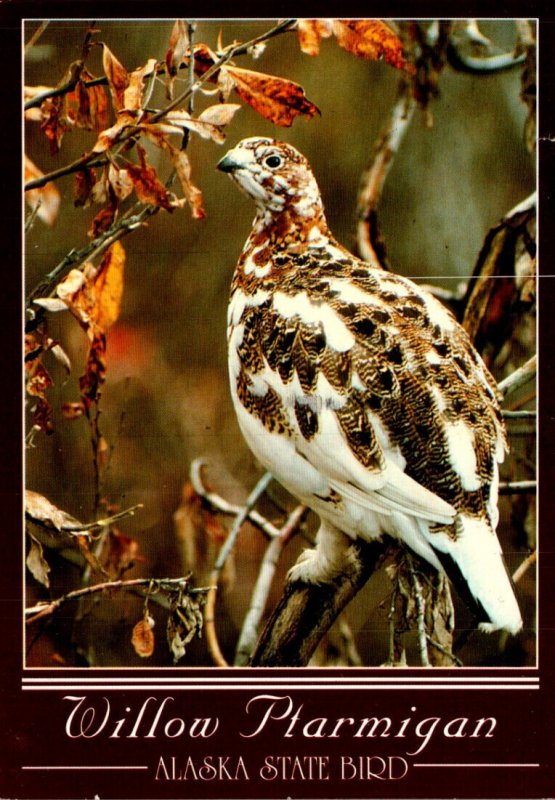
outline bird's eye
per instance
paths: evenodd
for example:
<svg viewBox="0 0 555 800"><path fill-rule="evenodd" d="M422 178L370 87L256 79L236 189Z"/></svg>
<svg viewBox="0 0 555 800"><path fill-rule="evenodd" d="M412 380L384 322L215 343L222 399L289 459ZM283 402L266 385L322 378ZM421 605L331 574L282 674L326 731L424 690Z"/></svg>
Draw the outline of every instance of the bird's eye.
<svg viewBox="0 0 555 800"><path fill-rule="evenodd" d="M278 168L282 163L282 158L276 155L269 155L265 160L265 165L272 169Z"/></svg>

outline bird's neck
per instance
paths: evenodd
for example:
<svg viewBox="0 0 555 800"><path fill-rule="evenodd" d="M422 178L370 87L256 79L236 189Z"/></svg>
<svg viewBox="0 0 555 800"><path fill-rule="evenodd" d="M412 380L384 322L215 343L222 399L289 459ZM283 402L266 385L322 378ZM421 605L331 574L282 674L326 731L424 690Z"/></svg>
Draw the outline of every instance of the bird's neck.
<svg viewBox="0 0 555 800"><path fill-rule="evenodd" d="M259 209L253 224L253 228L245 249L252 247L257 248L264 244L268 244L274 250L285 249L291 252L301 252L309 246L325 245L332 238L325 217L320 199L309 206L301 202L297 203L290 203L281 211L272 211L267 208Z"/></svg>

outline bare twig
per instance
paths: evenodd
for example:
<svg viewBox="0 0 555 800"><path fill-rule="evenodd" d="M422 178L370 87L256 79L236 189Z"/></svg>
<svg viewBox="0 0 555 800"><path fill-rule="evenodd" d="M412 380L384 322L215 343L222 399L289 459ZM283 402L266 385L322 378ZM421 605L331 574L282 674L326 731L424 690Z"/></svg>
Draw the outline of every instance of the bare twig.
<svg viewBox="0 0 555 800"><path fill-rule="evenodd" d="M515 584L519 582L527 571L532 566L536 563L537 559L537 552L533 551L519 566L512 575L512 579Z"/></svg>
<svg viewBox="0 0 555 800"><path fill-rule="evenodd" d="M447 52L448 59L452 67L461 71L482 74L487 74L513 68L513 67L522 63L526 57L521 51L522 45L522 30L517 27L518 40L514 49L509 52L494 53L495 48L492 42L480 32L476 19L460 20L455 26L449 41ZM482 52L482 56L475 53L478 49Z"/></svg>
<svg viewBox="0 0 555 800"><path fill-rule="evenodd" d="M60 529L69 533L74 533L87 531L91 531L111 525L113 523L129 516L133 516L138 509L143 508L143 504L141 503L105 518L88 523L80 524L63 524Z"/></svg>
<svg viewBox="0 0 555 800"><path fill-rule="evenodd" d="M266 472L259 480L249 495L245 504L241 509L234 522L232 528L217 557L210 579L212 586L208 593L205 614L205 628L208 646L214 662L218 666L229 666L220 648L215 627L215 616L216 594L220 574L235 544L239 532L259 498L263 494L273 477L270 472Z"/></svg>
<svg viewBox="0 0 555 800"><path fill-rule="evenodd" d="M257 581L252 594L250 607L245 617L236 650L234 666L246 666L257 642L259 624L265 609L269 593L278 563L284 548L296 531L307 511L305 506L299 505L292 512L280 532L280 536L273 539L266 549L260 568Z"/></svg>
<svg viewBox="0 0 555 800"><path fill-rule="evenodd" d="M232 516L237 516L241 511L243 507L229 502L215 492L209 491L204 486L201 474L202 468L206 463L201 459L196 459L191 463L190 472L190 479L195 493L199 496L215 510L221 513ZM248 519L253 525L261 530L268 538L272 539L281 536L280 530L255 509L251 509L248 515Z"/></svg>
<svg viewBox="0 0 555 800"><path fill-rule="evenodd" d="M427 635L425 619L425 604L419 580L415 570L413 561L411 556L407 551L405 556L408 564L413 584L414 593L417 613L417 624L419 651L422 665L428 667L430 663L427 645Z"/></svg>
<svg viewBox="0 0 555 800"><path fill-rule="evenodd" d="M537 489L537 482L534 480L526 480L522 481L501 482L499 486L499 494L502 495L535 493Z"/></svg>
<svg viewBox="0 0 555 800"><path fill-rule="evenodd" d="M187 576L178 578L142 578L126 580L109 581L100 583L69 592L53 601L40 603L25 609L25 616L30 618L26 620L28 624L57 611L68 602L89 595L100 593L105 591L135 589L140 586L164 592L180 591L188 582ZM187 591L192 594L206 594L212 587L188 588Z"/></svg>
<svg viewBox="0 0 555 800"><path fill-rule="evenodd" d="M48 26L50 21L48 20L43 20L40 24L29 40L25 45L24 50L26 54L37 42Z"/></svg>
<svg viewBox="0 0 555 800"><path fill-rule="evenodd" d="M537 357L534 355L523 365L517 369L510 375L498 384L498 389L503 395L505 399L536 377L537 363Z"/></svg>
<svg viewBox="0 0 555 800"><path fill-rule="evenodd" d="M366 261L380 260L380 255L376 251L376 211L385 181L404 136L410 124L416 105L411 83L402 79L399 85L398 98L392 110L388 121L380 133L371 165L363 174L357 202L357 246L359 255Z"/></svg>
<svg viewBox="0 0 555 800"><path fill-rule="evenodd" d="M457 666L462 667L463 663L458 657L454 655L452 651L442 645L434 639L426 632L426 641L441 653L451 659Z"/></svg>

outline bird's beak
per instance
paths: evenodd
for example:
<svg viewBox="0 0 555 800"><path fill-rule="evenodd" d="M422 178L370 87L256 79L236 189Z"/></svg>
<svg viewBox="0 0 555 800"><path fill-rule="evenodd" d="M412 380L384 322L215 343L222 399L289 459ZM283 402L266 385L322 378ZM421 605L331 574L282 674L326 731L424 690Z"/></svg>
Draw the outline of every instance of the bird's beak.
<svg viewBox="0 0 555 800"><path fill-rule="evenodd" d="M232 171L240 166L240 165L233 155L233 151L229 151L217 164L217 168L223 172L228 173L234 172Z"/></svg>

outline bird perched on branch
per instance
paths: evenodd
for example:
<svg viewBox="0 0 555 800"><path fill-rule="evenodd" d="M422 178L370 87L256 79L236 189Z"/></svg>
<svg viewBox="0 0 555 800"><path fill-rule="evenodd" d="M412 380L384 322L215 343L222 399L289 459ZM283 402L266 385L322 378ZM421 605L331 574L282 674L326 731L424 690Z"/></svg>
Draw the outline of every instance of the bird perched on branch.
<svg viewBox="0 0 555 800"><path fill-rule="evenodd" d="M476 614L482 630L504 629L516 634L523 624L495 531L498 520L498 463L503 460L506 442L494 381L461 326L436 298L409 280L355 257L336 241L328 228L319 189L306 158L291 146L268 138L245 138L217 164L256 203L256 217L234 273L228 312L228 347L231 390L241 430L256 458L294 495L320 515L316 549L304 550L288 578L309 583L330 582L345 569L352 539L374 540L387 533L450 577Z"/></svg>

